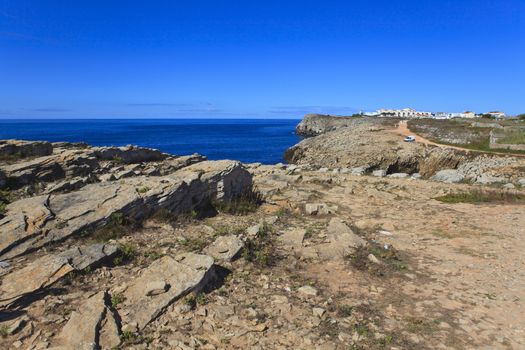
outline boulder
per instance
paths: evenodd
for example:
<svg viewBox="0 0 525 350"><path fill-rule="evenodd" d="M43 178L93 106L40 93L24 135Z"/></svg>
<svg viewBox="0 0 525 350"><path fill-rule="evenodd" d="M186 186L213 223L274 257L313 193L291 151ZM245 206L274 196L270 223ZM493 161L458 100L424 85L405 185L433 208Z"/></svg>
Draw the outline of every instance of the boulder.
<svg viewBox="0 0 525 350"><path fill-rule="evenodd" d="M211 280L214 274L213 269L214 259L210 256L188 253L174 257L165 256L155 261L148 267L143 270L138 277L131 281L123 294L124 302L118 306L122 310L123 324L136 323L136 328L141 329L164 312L169 305L191 292L198 292ZM158 288L159 282L164 284L164 289ZM151 292L153 285L157 286L154 293Z"/></svg>
<svg viewBox="0 0 525 350"><path fill-rule="evenodd" d="M518 183L521 187L525 187L525 179L521 179L517 181L519 182Z"/></svg>
<svg viewBox="0 0 525 350"><path fill-rule="evenodd" d="M447 170L442 170L437 172L431 179L431 180L448 183L459 183L463 181L464 180L464 176L457 170L453 169L445 169Z"/></svg>
<svg viewBox="0 0 525 350"><path fill-rule="evenodd" d="M33 261L24 267L15 270L3 277L0 287L0 304L6 305L15 301L24 296L49 287L70 272L82 270L104 260L112 257L116 254L117 250L116 246L104 244L95 244L93 245L76 247L62 253L45 255Z"/></svg>
<svg viewBox="0 0 525 350"><path fill-rule="evenodd" d="M240 254L243 247L243 242L237 237L233 235L229 235L225 236L220 236L209 246L205 250L205 252L217 260L220 260L230 262L237 258Z"/></svg>
<svg viewBox="0 0 525 350"><path fill-rule="evenodd" d="M110 307L111 304L109 295L104 291L96 294L86 299L78 310L72 312L68 321L56 339L53 349L112 349L117 347L120 343L120 334L118 322Z"/></svg>
<svg viewBox="0 0 525 350"><path fill-rule="evenodd" d="M351 174L356 175L363 175L365 174L367 169L364 167L355 167L351 169Z"/></svg>
<svg viewBox="0 0 525 350"><path fill-rule="evenodd" d="M387 174L386 170L378 169L380 170L376 170L372 172L372 175L376 177L385 177Z"/></svg>
<svg viewBox="0 0 525 350"><path fill-rule="evenodd" d="M481 174L481 175L477 177L475 182L478 184L488 184L488 185L492 184L505 183L509 181L506 178L502 177L497 177L486 174Z"/></svg>
<svg viewBox="0 0 525 350"><path fill-rule="evenodd" d="M405 178L409 177L409 174L405 173L392 173L394 174L387 175L387 177L394 178Z"/></svg>

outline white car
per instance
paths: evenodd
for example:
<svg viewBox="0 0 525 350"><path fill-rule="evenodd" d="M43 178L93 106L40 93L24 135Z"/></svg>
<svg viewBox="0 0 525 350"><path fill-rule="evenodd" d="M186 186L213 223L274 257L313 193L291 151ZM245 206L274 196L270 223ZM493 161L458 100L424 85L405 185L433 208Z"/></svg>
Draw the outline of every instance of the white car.
<svg viewBox="0 0 525 350"><path fill-rule="evenodd" d="M404 139L405 142L412 142L416 141L416 140L415 136L411 135L409 136L408 136L405 138Z"/></svg>

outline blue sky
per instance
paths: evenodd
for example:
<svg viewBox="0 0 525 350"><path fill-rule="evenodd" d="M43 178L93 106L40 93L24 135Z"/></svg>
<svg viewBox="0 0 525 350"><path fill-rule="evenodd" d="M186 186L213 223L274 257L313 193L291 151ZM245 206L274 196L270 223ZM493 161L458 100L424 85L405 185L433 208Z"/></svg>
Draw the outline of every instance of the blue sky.
<svg viewBox="0 0 525 350"><path fill-rule="evenodd" d="M309 112L344 114L384 107L397 108L408 106L429 111L502 110L512 114L525 113L525 0L488 1L484 0L399 0L315 1L303 0L203 1L31 0L0 0L0 118L205 118L298 118Z"/></svg>

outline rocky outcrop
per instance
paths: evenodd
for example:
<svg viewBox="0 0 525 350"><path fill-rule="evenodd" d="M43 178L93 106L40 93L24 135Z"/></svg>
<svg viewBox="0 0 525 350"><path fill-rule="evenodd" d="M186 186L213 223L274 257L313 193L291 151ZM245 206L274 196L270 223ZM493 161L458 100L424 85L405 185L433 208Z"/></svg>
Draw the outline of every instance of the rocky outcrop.
<svg viewBox="0 0 525 350"><path fill-rule="evenodd" d="M464 180L464 176L457 170L453 169L447 169L439 171L430 179L436 181L448 183L459 183L463 181Z"/></svg>
<svg viewBox="0 0 525 350"><path fill-rule="evenodd" d="M461 176L470 182L482 182L485 180L476 181L483 174L494 177L505 178L507 182L514 182L521 178L525 164L525 159L513 157L506 157L495 155L488 155L444 147L439 147L416 142L412 143L403 142L402 137L398 134L388 125L374 124L364 124L347 127L324 133L315 137L305 139L285 152L285 159L294 165L309 166L327 172L331 169L349 169L352 174L381 174L374 171L383 170L387 175L397 173L413 174L418 173L425 178L431 177L441 170L452 169L457 169Z"/></svg>
<svg viewBox="0 0 525 350"><path fill-rule="evenodd" d="M374 119L362 117L342 117L317 114L308 114L303 119L296 127L296 132L298 135L310 137L315 136L345 127L353 127L358 125L374 123Z"/></svg>
<svg viewBox="0 0 525 350"><path fill-rule="evenodd" d="M169 155L161 152L159 150L147 148L131 146L124 147L96 147L92 149L98 159L103 160L115 160L127 164L131 164L144 162L161 161L169 157Z"/></svg>
<svg viewBox="0 0 525 350"><path fill-rule="evenodd" d="M139 176L119 182L107 182L90 184L75 192L63 194L38 196L20 200L7 205L5 216L0 222L0 259L13 257L38 248L50 243L60 241L93 228L105 225L115 212L138 221L161 209L165 209L173 213L188 212L210 200L229 201L247 190L251 185L251 176L238 161L207 161L192 165L170 175L162 177L153 177Z"/></svg>
<svg viewBox="0 0 525 350"><path fill-rule="evenodd" d="M0 159L4 159L13 160L30 157L37 157L51 155L53 151L53 147L51 143L43 141L34 141L12 140L0 140Z"/></svg>
<svg viewBox="0 0 525 350"><path fill-rule="evenodd" d="M40 154L36 152L31 153L35 156L28 160L17 158L17 162L12 161L8 164L0 165L0 186L7 186L12 190L38 186L39 189L43 189L49 184L47 192L65 192L77 189L88 183L143 175L152 176L166 175L192 164L206 160L206 157L196 154L188 156L171 156L154 149L131 146L121 147L90 147L84 144L57 143L51 144L45 143L47 151ZM82 182L77 180L72 183L73 178L83 178ZM32 143L28 142L34 148L40 149ZM16 144L23 141L10 141ZM2 181L2 174L4 174L4 181Z"/></svg>
<svg viewBox="0 0 525 350"><path fill-rule="evenodd" d="M388 173L401 172L413 173L419 172L420 160L426 157L427 151L423 145L412 143L403 143L399 136L386 131L385 127L366 125L361 125L350 128L343 128L306 139L286 151L285 158L288 162L301 165L308 164L318 167L335 168L363 168L368 172L378 169L385 169Z"/></svg>

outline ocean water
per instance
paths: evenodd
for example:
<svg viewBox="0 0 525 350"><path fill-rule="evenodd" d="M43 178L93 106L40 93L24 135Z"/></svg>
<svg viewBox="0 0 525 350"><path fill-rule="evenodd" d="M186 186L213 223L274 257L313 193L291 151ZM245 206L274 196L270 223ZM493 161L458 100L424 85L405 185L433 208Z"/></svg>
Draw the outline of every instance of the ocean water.
<svg viewBox="0 0 525 350"><path fill-rule="evenodd" d="M158 149L164 152L177 155L200 153L213 160L222 159L233 159L245 162L260 162L266 164L274 164L283 161L283 154L286 149L301 140L294 132L299 120L226 119L137 119L123 120L119 119L105 120L96 119L70 120L39 120L0 120L0 139L13 139L79 142L84 142L97 146L121 146L130 144Z"/></svg>

